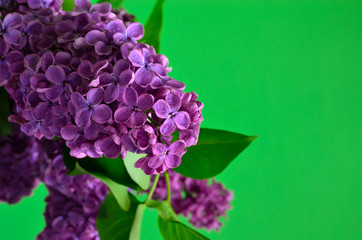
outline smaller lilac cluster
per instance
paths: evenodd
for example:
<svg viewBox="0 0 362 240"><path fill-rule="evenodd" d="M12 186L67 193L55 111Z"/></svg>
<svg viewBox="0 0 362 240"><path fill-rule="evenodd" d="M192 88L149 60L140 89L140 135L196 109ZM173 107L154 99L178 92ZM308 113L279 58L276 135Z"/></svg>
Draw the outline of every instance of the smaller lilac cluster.
<svg viewBox="0 0 362 240"><path fill-rule="evenodd" d="M19 130L18 128L14 127L14 134L6 138L0 135L0 202L3 201L13 205L18 202L25 196L29 196L34 188L37 186L41 178L41 166L38 161L39 153L38 145L36 141L32 141L32 138L28 137Z"/></svg>
<svg viewBox="0 0 362 240"><path fill-rule="evenodd" d="M168 170L171 190L171 203L172 207L177 214L182 214L186 217L188 217L191 224L198 228L202 228L219 230L222 225L219 218L226 215L227 210L231 209L230 203L233 198L233 193L230 191L224 188L222 184L218 183L213 179L210 185L207 180L198 180L186 177L183 176L171 170ZM166 182L164 177L160 177L158 184L152 198L156 200L165 200L167 196L167 189Z"/></svg>
<svg viewBox="0 0 362 240"><path fill-rule="evenodd" d="M107 2L92 5L89 0L76 0L74 11L64 12L58 6L62 2L55 0L17 0L12 12L8 12L0 25L0 85L5 85L6 89L16 104L17 115L10 118L21 125L22 132L39 139L59 137L65 140L72 156L79 158L87 157L99 158L104 155L108 158L126 157L127 151L148 154L134 165L143 169L146 174L157 174L180 165L182 156L186 152L186 148L197 143L202 116L201 111L204 105L197 100L197 94L184 92L185 85L168 76L171 70L167 57L157 53L153 47L139 42L144 34L144 28L140 23L134 22L132 17L123 11L112 10L111 5ZM173 136L175 132L179 132L177 137Z"/></svg>
<svg viewBox="0 0 362 240"><path fill-rule="evenodd" d="M63 162L60 145L55 141L42 140L39 145L42 147L43 159L43 164L45 168L43 180L49 190L49 195L46 199L47 204L45 212L46 226L44 230L38 235L37 240L46 240L53 239L57 240L70 239L99 240L98 233L96 227L96 216L101 204L105 198L108 192L108 187L99 180L88 175L70 176L67 175L67 170Z"/></svg>

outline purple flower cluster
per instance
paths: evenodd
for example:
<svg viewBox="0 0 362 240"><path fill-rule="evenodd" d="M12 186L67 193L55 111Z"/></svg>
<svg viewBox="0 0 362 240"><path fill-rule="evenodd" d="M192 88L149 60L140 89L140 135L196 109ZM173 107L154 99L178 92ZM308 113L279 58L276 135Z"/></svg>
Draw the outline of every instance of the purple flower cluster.
<svg viewBox="0 0 362 240"><path fill-rule="evenodd" d="M222 216L226 216L226 211L231 209L230 202L233 198L232 192L224 188L223 185L213 180L211 184L208 184L208 180L198 180L185 177L169 169L169 177L171 189L171 204L175 212L189 218L190 223L199 228L204 227L209 230L214 229L218 230L222 225L219 219ZM153 195L153 199L158 200L165 200L167 196L167 186L164 177L161 177L159 181L156 189Z"/></svg>
<svg viewBox="0 0 362 240"><path fill-rule="evenodd" d="M108 187L99 180L88 175L72 176L67 176L67 170L63 162L60 144L56 141L41 140L39 144L42 150L43 165L44 169L43 180L49 191L49 195L46 199L47 204L45 213L46 225L45 229L37 237L38 240L58 239L82 239L97 240L99 239L96 227L96 219L97 213L101 204L105 198L108 192Z"/></svg>
<svg viewBox="0 0 362 240"><path fill-rule="evenodd" d="M40 182L41 176L41 166L38 161L39 154L37 142L33 141L18 129L14 127L14 134L6 138L0 135L0 202L3 201L12 204L19 202L22 197L30 195L34 187Z"/></svg>
<svg viewBox="0 0 362 240"><path fill-rule="evenodd" d="M186 152L186 148L197 143L202 116L201 111L204 105L196 99L198 94L183 92L186 85L167 76L171 70L167 57L161 54L156 54L154 48L146 44L137 42L144 36L144 28L140 23L132 22L132 17L123 11L113 11L109 3L92 4L87 0L75 0L75 10L64 13L58 6L61 1L51 0L19 0L16 12L8 13L1 24L2 28L0 40L0 85L4 85L16 104L17 116L12 116L13 121L21 124L21 130L29 136L34 136L38 139L60 137L64 139L71 150L71 155L78 158L89 157L98 158L104 155L109 158L125 157L128 151L148 154L145 158L140 159L135 166L141 168L148 174L157 174L180 165L182 155Z"/></svg>

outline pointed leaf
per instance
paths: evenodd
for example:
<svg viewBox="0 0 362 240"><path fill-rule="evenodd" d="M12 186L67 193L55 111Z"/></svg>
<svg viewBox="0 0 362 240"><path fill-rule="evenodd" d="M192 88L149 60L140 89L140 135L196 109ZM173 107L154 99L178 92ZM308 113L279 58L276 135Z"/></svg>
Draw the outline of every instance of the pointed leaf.
<svg viewBox="0 0 362 240"><path fill-rule="evenodd" d="M136 221L136 214L139 204L135 197L131 196L131 204L129 210L125 211L120 208L115 198L110 192L101 206L97 218L97 229L101 240L120 240L129 239L132 229L133 231L134 222L137 221L138 223L140 216L140 211Z"/></svg>
<svg viewBox="0 0 362 240"><path fill-rule="evenodd" d="M141 225L145 209L146 209L146 205L144 204L139 204L137 208L135 216L131 230L129 237L129 240L140 240L141 232Z"/></svg>
<svg viewBox="0 0 362 240"><path fill-rule="evenodd" d="M161 217L158 217L158 223L159 229L164 240L207 240L208 238L204 236L187 226L180 222L169 221L165 220Z"/></svg>
<svg viewBox="0 0 362 240"><path fill-rule="evenodd" d="M244 149L250 145L250 143L258 136L248 136L237 133L221 130L201 128L199 139L197 145L188 148L187 152L183 157L180 167L173 169L182 175L196 179L205 179L213 177L222 172Z"/></svg>
<svg viewBox="0 0 362 240"><path fill-rule="evenodd" d="M135 182L143 189L145 190L149 188L150 182L150 175L146 175L142 169L134 167L135 162L146 155L147 154L138 154L130 152L127 152L127 156L126 157L123 161L128 173L133 180Z"/></svg>
<svg viewBox="0 0 362 240"><path fill-rule="evenodd" d="M143 38L143 41L148 44L153 46L155 48L156 52L159 52L160 42L161 33L163 21L163 7L165 0L157 0L157 1L148 19L145 24L145 34Z"/></svg>

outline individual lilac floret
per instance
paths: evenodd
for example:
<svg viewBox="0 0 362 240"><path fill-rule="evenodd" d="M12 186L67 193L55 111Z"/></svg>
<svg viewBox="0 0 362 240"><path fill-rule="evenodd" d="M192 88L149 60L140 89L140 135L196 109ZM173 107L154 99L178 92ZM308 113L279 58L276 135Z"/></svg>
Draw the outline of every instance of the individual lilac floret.
<svg viewBox="0 0 362 240"><path fill-rule="evenodd" d="M139 23L132 23L130 24L126 27L122 21L118 19L110 21L107 25L107 29L112 33L113 33L113 39L116 44L120 45L125 42L129 41L135 44L137 43L137 40L139 40L143 37L144 33L144 29L142 25Z"/></svg>
<svg viewBox="0 0 362 240"><path fill-rule="evenodd" d="M18 129L14 127L14 134L7 139L4 137L0 136L0 198L0 202L4 201L10 204L18 203L24 196L29 196L40 181L41 175L41 165L39 161L39 151L37 143L34 139L26 136Z"/></svg>
<svg viewBox="0 0 362 240"><path fill-rule="evenodd" d="M115 112L115 121L119 123L126 123L129 119L132 126L140 126L145 123L147 119L147 115L143 111L149 110L152 106L154 101L154 97L149 94L141 94L139 97L137 93L133 88L126 88L123 93L123 100L126 106L122 106L118 108Z"/></svg>
<svg viewBox="0 0 362 240"><path fill-rule="evenodd" d="M232 192L224 188L223 185L213 180L211 184L208 184L208 180L198 180L185 177L169 169L169 179L171 191L171 204L174 210L178 214L182 214L189 219L190 223L199 228L203 227L209 230L212 229L218 230L222 225L219 218L226 215L227 210L231 209L230 203L233 198ZM167 186L164 177L161 176L153 195L153 199L158 200L165 200L167 196Z"/></svg>
<svg viewBox="0 0 362 240"><path fill-rule="evenodd" d="M87 99L84 99L82 95L78 93L73 93L71 97L72 102L78 110L75 117L75 121L79 127L87 127L91 123L91 119L98 123L103 124L107 122L112 116L112 112L110 108L106 105L101 103L104 97L104 93L103 89L96 88L89 90L86 96Z"/></svg>
<svg viewBox="0 0 362 240"><path fill-rule="evenodd" d="M0 20L0 34L8 44L20 45L22 39L22 35L19 29L23 22L23 16L17 13L11 13L6 15L3 21Z"/></svg>
<svg viewBox="0 0 362 240"><path fill-rule="evenodd" d="M159 143L155 144L152 149L152 152L154 156L148 161L148 166L151 168L156 169L159 171L157 172L162 172L170 168L174 168L179 166L181 162L181 158L184 153L185 153L185 149L186 145L185 145L184 141L180 140L173 142L170 146L167 147L166 145Z"/></svg>
<svg viewBox="0 0 362 240"><path fill-rule="evenodd" d="M167 136L174 132L177 128L181 130L185 130L189 127L191 122L190 117L188 113L184 111L179 111L181 105L181 101L180 97L173 93L169 93L166 97L165 100L161 99L156 102L153 107L157 116L162 119L166 119L160 128L161 134Z"/></svg>

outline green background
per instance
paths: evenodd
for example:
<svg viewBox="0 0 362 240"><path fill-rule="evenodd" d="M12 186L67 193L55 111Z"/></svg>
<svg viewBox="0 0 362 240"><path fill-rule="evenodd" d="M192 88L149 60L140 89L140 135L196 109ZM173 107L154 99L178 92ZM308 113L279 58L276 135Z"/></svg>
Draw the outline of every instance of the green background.
<svg viewBox="0 0 362 240"><path fill-rule="evenodd" d="M362 171L361 142L362 24L362 1L305 1L189 0L167 0L165 6L164 28L162 33L161 52L168 56L173 67L172 77L186 83L188 91L196 91L204 104L204 127L223 129L261 136L234 162L217 179L234 191L233 209L229 214L221 233L203 233L213 239L362 239ZM19 205L9 207L0 203L0 238L6 240L32 240L45 224L42 215L44 208L45 187L41 186L35 192L34 197L24 199ZM155 1L145 0L126 0L125 5L129 11L137 15L140 22L144 23ZM159 239L155 211L148 211L143 222L143 239Z"/></svg>

